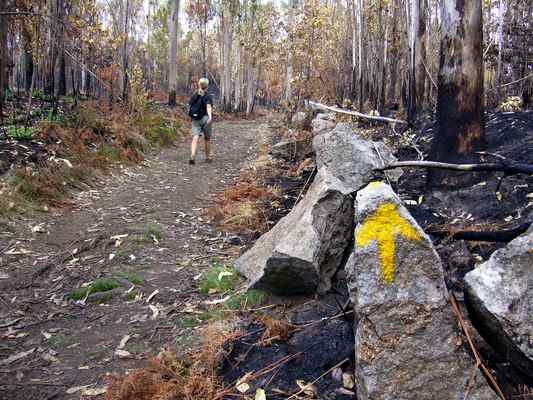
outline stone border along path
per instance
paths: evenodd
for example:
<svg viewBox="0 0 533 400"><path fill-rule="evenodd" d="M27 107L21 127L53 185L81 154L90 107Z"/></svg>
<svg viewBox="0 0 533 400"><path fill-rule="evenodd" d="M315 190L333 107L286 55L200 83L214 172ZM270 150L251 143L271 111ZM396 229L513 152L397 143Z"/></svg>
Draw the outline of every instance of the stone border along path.
<svg viewBox="0 0 533 400"><path fill-rule="evenodd" d="M210 266L212 255L231 262L239 251L224 234L211 225L204 213L211 206L214 195L233 182L247 161L254 157L259 137L270 134L267 121L224 121L215 125L215 161L211 164L203 163L202 147L196 165L188 166L189 147L188 140L147 159L143 166L129 167L116 176L106 177L104 186L76 195L76 209L58 211L19 223L13 236L0 236L0 273L0 398L13 400L78 398L88 389L100 388L104 385L103 374L110 372L122 372L142 365L144 360L166 346L186 350L199 340L200 333L184 325L184 320L200 313L202 309L195 278ZM112 299L97 298L83 306L68 300L70 293L82 284L103 277L114 277L123 287L109 291ZM140 276L145 282L133 291L143 299L131 301L135 294L123 295L131 285L132 276ZM48 266L41 277L33 274L44 266Z"/></svg>

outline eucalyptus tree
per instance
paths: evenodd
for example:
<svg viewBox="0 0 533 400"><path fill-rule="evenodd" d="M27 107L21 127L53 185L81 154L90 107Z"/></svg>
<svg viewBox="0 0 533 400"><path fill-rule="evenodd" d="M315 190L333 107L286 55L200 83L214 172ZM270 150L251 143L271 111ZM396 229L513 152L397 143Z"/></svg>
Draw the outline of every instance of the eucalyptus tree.
<svg viewBox="0 0 533 400"><path fill-rule="evenodd" d="M484 117L484 75L482 46L483 42L482 0L446 0L441 2L441 30L440 61L438 79L437 118L437 129L432 143L431 158L437 161L458 162L473 161L476 152L485 149ZM435 184L453 184L455 178L448 173L436 172L431 174L430 181Z"/></svg>

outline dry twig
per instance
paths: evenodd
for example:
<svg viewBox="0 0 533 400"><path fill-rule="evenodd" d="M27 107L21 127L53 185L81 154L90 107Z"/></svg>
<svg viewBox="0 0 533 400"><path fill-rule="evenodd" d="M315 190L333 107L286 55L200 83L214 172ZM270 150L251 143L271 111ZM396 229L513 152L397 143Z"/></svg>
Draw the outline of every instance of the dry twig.
<svg viewBox="0 0 533 400"><path fill-rule="evenodd" d="M460 326L467 339L470 348L475 358L476 362L476 367L479 367L483 373L490 382L496 391L498 395L502 400L506 400L506 398L498 384L488 369L483 363L478 351L473 343L470 333L465 323L464 318L455 298L456 297L452 294L449 295L449 300L452 306L452 308L458 320ZM467 392L469 389L467 387Z"/></svg>

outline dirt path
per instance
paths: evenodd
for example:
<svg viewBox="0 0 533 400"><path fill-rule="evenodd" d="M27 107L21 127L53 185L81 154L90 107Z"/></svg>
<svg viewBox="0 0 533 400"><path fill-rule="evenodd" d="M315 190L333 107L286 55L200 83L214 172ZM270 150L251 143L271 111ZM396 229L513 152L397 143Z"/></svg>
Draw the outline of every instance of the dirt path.
<svg viewBox="0 0 533 400"><path fill-rule="evenodd" d="M199 337L190 318L200 312L203 299L198 295L197 275L211 266L213 256L223 261L233 259L238 252L237 239L216 230L205 215L205 210L212 205L212 197L235 179L246 160L254 155L257 137L269 129L264 121L240 121L217 124L215 162L206 165L201 154L195 167L187 165L188 145L186 141L151 158L142 166L128 168L115 176L105 178L102 187L76 195L76 208L21 221L13 231L0 225L0 399L48 399L81 398L82 389L67 395L67 389L84 385L96 388L103 387L103 375L108 372L122 372L140 365L143 360L167 346L179 350L187 349ZM123 286L101 294L94 294L75 303L69 297L76 288L100 278L112 278ZM132 358L122 358L115 353L121 341L130 336L123 348ZM148 297L157 290L156 294L147 303Z"/></svg>

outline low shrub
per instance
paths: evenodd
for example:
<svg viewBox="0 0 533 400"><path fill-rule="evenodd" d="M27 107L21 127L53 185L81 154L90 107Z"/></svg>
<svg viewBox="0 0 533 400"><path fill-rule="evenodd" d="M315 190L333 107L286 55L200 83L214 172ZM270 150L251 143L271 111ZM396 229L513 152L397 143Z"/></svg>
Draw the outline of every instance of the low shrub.
<svg viewBox="0 0 533 400"><path fill-rule="evenodd" d="M17 140L30 140L32 139L35 132L35 129L32 127L17 126L11 125L13 126L8 126L7 131L8 134L12 139Z"/></svg>
<svg viewBox="0 0 533 400"><path fill-rule="evenodd" d="M76 290L71 293L70 298L74 300L80 300L84 299L91 294L109 291L114 289L120 287L119 283L111 279L98 279L89 285L85 287Z"/></svg>
<svg viewBox="0 0 533 400"><path fill-rule="evenodd" d="M200 293L205 295L217 293L225 293L234 290L240 281L236 271L231 267L214 264L212 268L203 274L201 278L199 287Z"/></svg>

